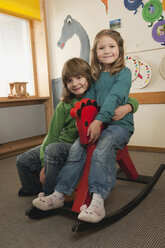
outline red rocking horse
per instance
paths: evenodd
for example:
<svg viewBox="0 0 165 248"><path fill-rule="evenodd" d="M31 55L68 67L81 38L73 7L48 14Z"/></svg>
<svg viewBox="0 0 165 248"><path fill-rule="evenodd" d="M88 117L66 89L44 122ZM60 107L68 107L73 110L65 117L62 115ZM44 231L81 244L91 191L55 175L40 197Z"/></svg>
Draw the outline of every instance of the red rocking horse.
<svg viewBox="0 0 165 248"><path fill-rule="evenodd" d="M81 178L74 203L71 210L79 213L80 211L80 207L84 204L89 205L91 199L88 192L88 177L90 169L91 158L94 150L96 147L97 143L92 144L88 142L87 131L90 124L95 118L100 108L97 104L95 100L85 99L84 99L79 102L76 103L74 108L73 109L72 108L70 113L72 117L76 119L81 144L87 144L87 153L86 162L85 162L83 174ZM117 161L121 168L129 179L135 180L138 178L138 174L134 165L130 157L126 145L123 150L118 152L117 157Z"/></svg>
<svg viewBox="0 0 165 248"><path fill-rule="evenodd" d="M87 144L87 155L85 164L83 174L78 185L76 196L72 205L72 209L70 209L70 203L68 206L67 201L63 208L61 208L47 211L43 211L33 206L26 210L26 215L30 218L34 219L38 219L58 214L65 214L70 215L77 218L77 216L80 211L80 207L84 204L89 205L91 200L88 191L88 176L90 169L91 158L94 150L97 144L92 144L88 143L87 131L90 123L94 120L99 110L99 106L97 105L96 101L88 99L84 99L81 101L76 103L74 108L71 111L71 116L76 119L81 144ZM73 225L72 230L74 232L78 232L91 229L105 226L110 225L119 220L130 212L142 202L152 189L165 169L165 164L161 164L153 176L148 176L138 175L135 167L130 157L126 145L123 150L119 150L117 154L117 161L120 167L120 169L117 174L117 179L131 181L138 183L146 184L143 190L133 199L127 204L121 208L107 216L104 219L97 223L81 222Z"/></svg>

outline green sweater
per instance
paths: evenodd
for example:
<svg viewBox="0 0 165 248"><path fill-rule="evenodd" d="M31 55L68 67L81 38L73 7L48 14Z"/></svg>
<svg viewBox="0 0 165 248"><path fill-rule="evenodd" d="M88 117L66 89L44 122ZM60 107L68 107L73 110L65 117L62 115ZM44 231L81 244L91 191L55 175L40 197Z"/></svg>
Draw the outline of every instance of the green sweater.
<svg viewBox="0 0 165 248"><path fill-rule="evenodd" d="M95 119L109 124L113 124L120 125L128 129L133 133L134 129L133 114L131 113L127 114L125 117L118 121L113 121L112 118L114 114L115 110L118 106L124 105L128 102L128 98L132 80L131 79L131 73L129 69L124 67L121 71L114 75L112 75L108 72L101 72L100 77L95 83L93 83L91 87L88 92L87 92L85 97L89 98L93 100L96 100L98 104L102 107L101 108Z"/></svg>
<svg viewBox="0 0 165 248"><path fill-rule="evenodd" d="M82 99L74 99L72 103L65 103L61 101L57 106L54 112L49 128L48 133L43 142L41 146L40 153L40 157L42 165L44 164L44 154L46 146L49 144L61 141L69 143L74 143L74 142L78 137L78 132L75 123L75 119L74 119L70 116L70 112L71 108L73 108L76 102L80 101Z"/></svg>

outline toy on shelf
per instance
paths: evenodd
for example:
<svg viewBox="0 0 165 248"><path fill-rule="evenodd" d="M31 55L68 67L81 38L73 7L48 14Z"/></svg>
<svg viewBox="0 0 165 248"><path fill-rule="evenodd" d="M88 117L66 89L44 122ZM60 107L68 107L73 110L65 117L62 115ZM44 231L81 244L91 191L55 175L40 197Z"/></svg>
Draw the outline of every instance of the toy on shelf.
<svg viewBox="0 0 165 248"><path fill-rule="evenodd" d="M29 96L29 93L26 92L26 86L27 82L12 82L14 83L9 83L10 89L10 93L8 95L9 98L25 98Z"/></svg>

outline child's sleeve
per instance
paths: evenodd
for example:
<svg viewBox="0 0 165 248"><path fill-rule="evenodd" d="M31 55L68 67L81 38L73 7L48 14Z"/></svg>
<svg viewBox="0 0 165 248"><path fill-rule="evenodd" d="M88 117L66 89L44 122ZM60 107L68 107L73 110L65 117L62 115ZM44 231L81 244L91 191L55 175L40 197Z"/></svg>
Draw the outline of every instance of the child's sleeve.
<svg viewBox="0 0 165 248"><path fill-rule="evenodd" d="M131 105L133 110L132 109L132 113L135 113L138 109L139 105L138 101L134 98L128 97L128 104L130 104Z"/></svg>
<svg viewBox="0 0 165 248"><path fill-rule="evenodd" d="M55 142L59 142L59 138L62 130L64 126L65 116L63 104L61 101L57 106L53 115L49 128L48 133L43 142L41 146L40 153L40 159L43 166L44 164L44 157L45 149L47 145Z"/></svg>

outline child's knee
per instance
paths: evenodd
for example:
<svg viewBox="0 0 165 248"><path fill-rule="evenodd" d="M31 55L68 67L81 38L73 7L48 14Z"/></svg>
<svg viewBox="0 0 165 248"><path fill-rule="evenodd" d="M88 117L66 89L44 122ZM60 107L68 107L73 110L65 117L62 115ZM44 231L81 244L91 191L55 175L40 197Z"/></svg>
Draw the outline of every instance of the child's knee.
<svg viewBox="0 0 165 248"><path fill-rule="evenodd" d="M27 159L24 153L22 154L21 154L17 157L16 162L16 164L18 168L23 166L23 165L27 163L25 162Z"/></svg>

